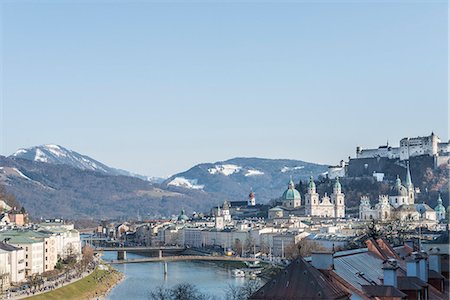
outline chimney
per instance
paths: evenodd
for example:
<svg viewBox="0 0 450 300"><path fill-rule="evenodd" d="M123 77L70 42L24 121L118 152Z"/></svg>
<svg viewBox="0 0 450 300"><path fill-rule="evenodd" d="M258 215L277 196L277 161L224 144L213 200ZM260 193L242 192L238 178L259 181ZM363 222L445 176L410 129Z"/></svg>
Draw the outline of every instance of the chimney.
<svg viewBox="0 0 450 300"><path fill-rule="evenodd" d="M434 247L429 250L429 269L432 270L436 271L437 273L441 274L442 269L441 268L441 262L440 249L436 247Z"/></svg>
<svg viewBox="0 0 450 300"><path fill-rule="evenodd" d="M382 266L383 272L383 285L385 286L389 286L398 287L397 282L397 274L398 264L397 260L393 259L387 259L383 264L383 268Z"/></svg>
<svg viewBox="0 0 450 300"><path fill-rule="evenodd" d="M416 252L412 252L410 256L407 260L406 264L407 268L407 276L410 277L419 277L419 260L417 256L420 255Z"/></svg>
<svg viewBox="0 0 450 300"><path fill-rule="evenodd" d="M427 282L428 282L428 265L427 256L426 252L422 251L420 252L419 261L419 276L418 276L422 281Z"/></svg>
<svg viewBox="0 0 450 300"><path fill-rule="evenodd" d="M334 269L334 262L333 253L331 252L313 252L311 256L311 265L317 269L325 270L329 270Z"/></svg>

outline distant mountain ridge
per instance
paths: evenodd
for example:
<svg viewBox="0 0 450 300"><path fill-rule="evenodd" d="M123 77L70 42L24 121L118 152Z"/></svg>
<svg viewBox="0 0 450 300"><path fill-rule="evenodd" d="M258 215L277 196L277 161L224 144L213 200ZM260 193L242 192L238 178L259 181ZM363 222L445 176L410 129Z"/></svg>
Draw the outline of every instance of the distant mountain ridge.
<svg viewBox="0 0 450 300"><path fill-rule="evenodd" d="M54 144L49 144L19 150L9 157L0 156L0 182L6 185L7 191L15 195L33 217L94 218L135 218L139 215L146 217L160 217L178 213L182 207L188 212L206 212L225 200L246 200L251 187L256 194L257 202L264 203L281 196L291 178L297 182L301 179L305 180L310 176L317 177L327 171L327 166L296 160L250 158L235 158L220 162L199 164L184 172L178 173L161 183L151 182L144 176L139 176L123 170L112 168L90 157Z"/></svg>
<svg viewBox="0 0 450 300"><path fill-rule="evenodd" d="M56 144L46 144L27 148L22 148L13 153L10 157L20 158L37 162L66 165L83 170L87 170L94 171L110 175L116 176L120 175L140 178L140 179L152 182L162 182L163 179L155 177L149 177L137 174L124 170L110 167L90 157L68 149Z"/></svg>
<svg viewBox="0 0 450 300"><path fill-rule="evenodd" d="M181 187L194 190L202 190L206 192L222 195L223 199L236 200L245 200L251 188L255 192L259 201L264 203L274 198L281 196L291 178L297 182L301 180L306 180L310 175L316 178L320 175L325 175L328 169L328 165L322 165L299 160L277 159L251 158L240 157L224 161L212 163L205 163L199 164L184 172L179 173L172 176L162 183L168 187Z"/></svg>
<svg viewBox="0 0 450 300"><path fill-rule="evenodd" d="M14 157L6 157L0 156L0 184L4 185L9 193L13 194L17 199L34 218L48 218L52 217L78 219L108 219L117 218L121 219L136 218L140 215L144 218L151 218L178 214L181 206L190 212L195 211L201 211L206 207L210 207L212 197L205 192L182 189L177 191L165 189L158 184L128 176L109 175L98 171L84 170L63 164L56 164L40 162Z"/></svg>

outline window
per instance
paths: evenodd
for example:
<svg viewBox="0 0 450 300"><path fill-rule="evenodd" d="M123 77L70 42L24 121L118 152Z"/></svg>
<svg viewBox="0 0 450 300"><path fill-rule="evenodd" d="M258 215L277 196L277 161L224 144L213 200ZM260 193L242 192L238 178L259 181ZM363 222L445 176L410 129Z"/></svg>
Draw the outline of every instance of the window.
<svg viewBox="0 0 450 300"><path fill-rule="evenodd" d="M25 265L26 265L27 268L28 266L28 262L27 261Z"/></svg>

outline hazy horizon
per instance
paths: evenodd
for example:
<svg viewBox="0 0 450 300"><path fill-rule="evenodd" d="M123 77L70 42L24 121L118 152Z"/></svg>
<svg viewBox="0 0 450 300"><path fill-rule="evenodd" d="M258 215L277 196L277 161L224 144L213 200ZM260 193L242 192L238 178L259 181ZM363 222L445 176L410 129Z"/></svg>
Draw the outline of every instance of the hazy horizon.
<svg viewBox="0 0 450 300"><path fill-rule="evenodd" d="M145 175L165 177L187 169L199 163L221 161L236 157L255 157L279 159L294 159L333 165L354 155L356 146L374 148L387 142L396 147L401 138L428 135L433 131L444 140L448 140L448 5L446 1L423 3L365 1L358 3L333 1L323 2L249 2L243 3L216 1L194 2L152 2L127 3L108 1L78 2L69 1L36 3L25 1L0 3L1 19L1 130L0 153L7 156L19 149L44 144L57 144L93 158L110 166Z"/></svg>

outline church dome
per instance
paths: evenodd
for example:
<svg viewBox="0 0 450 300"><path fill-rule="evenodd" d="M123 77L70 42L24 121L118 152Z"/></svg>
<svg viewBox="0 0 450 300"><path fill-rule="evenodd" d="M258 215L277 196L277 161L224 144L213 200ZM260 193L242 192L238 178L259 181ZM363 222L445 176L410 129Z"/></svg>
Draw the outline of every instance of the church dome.
<svg viewBox="0 0 450 300"><path fill-rule="evenodd" d="M295 189L295 186L291 178L290 184L289 182L288 189L283 193L282 198L282 200L294 200L301 199L300 193Z"/></svg>
<svg viewBox="0 0 450 300"><path fill-rule="evenodd" d="M309 189L314 190L316 189L316 186L314 181L313 176L310 176L310 179L308 187Z"/></svg>
<svg viewBox="0 0 450 300"><path fill-rule="evenodd" d="M339 178L337 175L336 180L334 186L334 190L340 192L341 190L341 184L339 180Z"/></svg>
<svg viewBox="0 0 450 300"><path fill-rule="evenodd" d="M401 183L401 181L399 177L397 175L396 183L394 187L391 190L390 196L400 196L405 197L403 196L408 196L408 192L406 188Z"/></svg>
<svg viewBox="0 0 450 300"><path fill-rule="evenodd" d="M439 197L437 201L438 204L437 205L435 208L435 210L437 213L441 213L445 214L445 208L442 203L443 202L441 198L441 196L439 193Z"/></svg>
<svg viewBox="0 0 450 300"><path fill-rule="evenodd" d="M184 209L182 209L180 215L178 217L178 221L184 221L182 222L189 220L189 218L185 213Z"/></svg>

